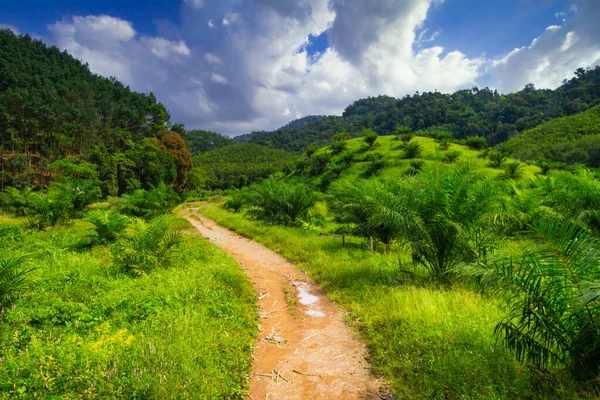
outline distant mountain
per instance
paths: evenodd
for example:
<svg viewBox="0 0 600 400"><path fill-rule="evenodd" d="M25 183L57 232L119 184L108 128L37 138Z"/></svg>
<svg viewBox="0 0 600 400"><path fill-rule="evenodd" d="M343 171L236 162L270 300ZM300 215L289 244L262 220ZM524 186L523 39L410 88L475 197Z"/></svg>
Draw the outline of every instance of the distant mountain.
<svg viewBox="0 0 600 400"><path fill-rule="evenodd" d="M537 89L531 84L518 92L504 95L488 88L461 90L451 94L435 92L418 93L398 99L388 96L379 96L358 100L346 108L341 117L308 117L295 121L275 131L254 132L235 138L236 141L249 142L296 152L300 152L310 144L323 145L331 141L332 135L345 131L356 137L363 128L369 128L381 135L393 134L397 126L402 125L415 130L448 130L456 139L468 136L480 136L486 138L491 145L506 141L520 133L550 120L580 113L600 103L600 66L594 69L578 69L573 79L564 82L557 90Z"/></svg>
<svg viewBox="0 0 600 400"><path fill-rule="evenodd" d="M514 151L514 157L525 160L544 159L568 163L569 164L580 163L595 167L600 167L600 105L588 110L571 116L554 119L522 133L508 141Z"/></svg>

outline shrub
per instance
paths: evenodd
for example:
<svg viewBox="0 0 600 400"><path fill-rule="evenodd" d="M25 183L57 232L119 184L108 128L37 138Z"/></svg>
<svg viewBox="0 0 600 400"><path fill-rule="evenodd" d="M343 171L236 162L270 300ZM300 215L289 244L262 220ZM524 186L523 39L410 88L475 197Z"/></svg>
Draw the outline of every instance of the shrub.
<svg viewBox="0 0 600 400"><path fill-rule="evenodd" d="M269 178L261 183L252 186L250 192L249 197L250 203L253 207L246 213L250 216L270 223L296 225L301 218L305 217L309 209L317 202L318 198L317 193L310 187L302 183L295 183L281 182L277 181L273 178Z"/></svg>
<svg viewBox="0 0 600 400"><path fill-rule="evenodd" d="M365 128L363 131L364 140L367 145L368 149L372 149L374 145L378 138L378 136L374 131Z"/></svg>
<svg viewBox="0 0 600 400"><path fill-rule="evenodd" d="M364 159L368 161L367 168L365 172L366 175L369 176L373 175L377 172L381 170L385 167L385 157L377 153L373 153Z"/></svg>
<svg viewBox="0 0 600 400"><path fill-rule="evenodd" d="M126 216L110 211L96 211L91 213L83 220L93 224L95 236L94 241L100 244L107 244L112 243L117 240L119 236L129 224L129 220Z"/></svg>
<svg viewBox="0 0 600 400"><path fill-rule="evenodd" d="M341 141L335 141L330 144L329 149L331 150L331 154L335 155L341 153L346 150L347 146L347 142L343 141L339 140Z"/></svg>
<svg viewBox="0 0 600 400"><path fill-rule="evenodd" d="M36 195L30 187L27 187L21 190L11 187L7 187L1 197L3 208L15 216L27 216L29 211L33 204Z"/></svg>
<svg viewBox="0 0 600 400"><path fill-rule="evenodd" d="M155 217L149 223L139 218L134 221L130 231L125 233L124 238L114 244L112 248L113 262L116 267L128 273L139 275L147 274L160 267L168 267L173 257L173 253L178 245L182 242L183 237L180 230L176 230L171 228L174 218L171 216L162 216Z"/></svg>
<svg viewBox="0 0 600 400"><path fill-rule="evenodd" d="M351 163L353 162L356 155L355 152L349 151L345 151L339 156L339 160L347 167L350 167Z"/></svg>
<svg viewBox="0 0 600 400"><path fill-rule="evenodd" d="M523 165L519 162L516 161L505 164L504 168L504 172L501 176L505 179L510 179L517 180L522 178L523 177L524 169Z"/></svg>
<svg viewBox="0 0 600 400"><path fill-rule="evenodd" d="M319 147L315 145L310 145L305 149L304 153L305 157L310 158L319 150Z"/></svg>
<svg viewBox="0 0 600 400"><path fill-rule="evenodd" d="M350 135L349 134L345 132L341 132L334 135L333 135L332 139L335 141L342 141L350 139Z"/></svg>
<svg viewBox="0 0 600 400"><path fill-rule="evenodd" d="M538 368L546 368L553 365L563 365L577 380L586 381L599 378L600 370L600 277L598 273L600 262L600 245L597 240L584 230L568 222L552 219L542 221L532 228L536 237L543 240L542 248L528 249L521 257L498 260L469 267L462 269L469 276L475 279L487 290L492 289L507 301L510 311L509 315L496 325L495 334L502 338L506 347L514 351L517 360L531 364Z"/></svg>
<svg viewBox="0 0 600 400"><path fill-rule="evenodd" d="M26 277L33 269L31 268L22 268L23 264L30 258L27 255L18 257L0 260L0 315L2 315L4 309L8 307L21 296L28 289Z"/></svg>
<svg viewBox="0 0 600 400"><path fill-rule="evenodd" d="M235 190L230 193L228 198L224 204L224 208L237 212L242 208L247 205L248 201L247 195L245 191L241 190Z"/></svg>
<svg viewBox="0 0 600 400"><path fill-rule="evenodd" d="M456 150L452 150L445 153L442 159L443 163L454 163L460 158L462 154L461 152Z"/></svg>
<svg viewBox="0 0 600 400"><path fill-rule="evenodd" d="M450 148L451 144L452 143L448 140L442 140L438 146L439 150L444 151L448 150Z"/></svg>
<svg viewBox="0 0 600 400"><path fill-rule="evenodd" d="M173 188L161 182L157 187L149 191L140 189L129 195L124 195L118 202L119 210L124 214L136 217L140 217L146 219L151 219L160 215L167 213L178 204L181 200Z"/></svg>
<svg viewBox="0 0 600 400"><path fill-rule="evenodd" d="M511 149L508 145L501 144L495 149L489 151L487 156L490 161L490 166L498 168L507 160L511 153Z"/></svg>
<svg viewBox="0 0 600 400"><path fill-rule="evenodd" d="M39 229L43 229L49 226L54 226L64 224L69 221L74 212L73 204L70 197L61 190L51 189L48 193L36 196L29 214L29 226Z"/></svg>
<svg viewBox="0 0 600 400"><path fill-rule="evenodd" d="M311 171L314 176L318 176L324 172L328 166L331 160L330 155L325 153L322 153L312 156Z"/></svg>
<svg viewBox="0 0 600 400"><path fill-rule="evenodd" d="M419 143L413 142L407 142L402 145L402 149L404 153L404 158L408 159L412 159L420 157L422 153L423 149L423 148Z"/></svg>
<svg viewBox="0 0 600 400"><path fill-rule="evenodd" d="M409 142L414 138L414 135L412 134L402 134L396 136L396 140L398 140L404 143Z"/></svg>
<svg viewBox="0 0 600 400"><path fill-rule="evenodd" d="M487 147L487 142L485 138L477 136L467 136L464 140L464 144L471 149L476 150L481 150Z"/></svg>

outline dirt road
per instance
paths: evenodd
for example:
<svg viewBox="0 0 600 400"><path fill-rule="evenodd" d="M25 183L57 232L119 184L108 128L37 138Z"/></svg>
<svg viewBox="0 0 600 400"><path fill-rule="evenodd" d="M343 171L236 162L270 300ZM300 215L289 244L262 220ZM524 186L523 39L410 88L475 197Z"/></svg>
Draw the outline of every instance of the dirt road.
<svg viewBox="0 0 600 400"><path fill-rule="evenodd" d="M219 226L212 221L197 213L197 209L186 209L180 212L208 239L234 257L246 271L257 289L260 306L260 334L255 348L249 392L250 399L379 399L379 387L383 382L370 375L369 365L365 358L365 346L356 339L352 331L344 321L342 312L329 300L315 283L292 264L272 251L257 243Z"/></svg>

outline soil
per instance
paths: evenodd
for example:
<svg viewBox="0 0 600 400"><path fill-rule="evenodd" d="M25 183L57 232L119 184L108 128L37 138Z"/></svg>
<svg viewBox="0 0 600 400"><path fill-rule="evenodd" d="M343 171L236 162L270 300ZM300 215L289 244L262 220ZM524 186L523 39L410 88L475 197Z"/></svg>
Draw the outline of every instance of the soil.
<svg viewBox="0 0 600 400"><path fill-rule="evenodd" d="M219 226L214 222L199 214L197 209L186 209L181 212L201 234L235 258L245 270L254 283L260 305L260 333L255 346L248 398L253 399L371 399L390 398L380 393L385 381L370 374L370 366L366 359L366 348L355 336L353 331L344 321L344 313L333 304L314 281L281 256L257 243Z"/></svg>

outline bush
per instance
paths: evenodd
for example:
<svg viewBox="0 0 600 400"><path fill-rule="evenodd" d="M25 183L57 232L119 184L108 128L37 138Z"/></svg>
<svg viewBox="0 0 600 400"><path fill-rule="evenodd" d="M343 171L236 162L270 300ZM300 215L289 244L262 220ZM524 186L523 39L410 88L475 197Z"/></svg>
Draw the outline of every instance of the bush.
<svg viewBox="0 0 600 400"><path fill-rule="evenodd" d="M523 177L524 169L523 165L519 162L515 161L504 165L504 172L501 176L505 179L510 179L517 180L522 178Z"/></svg>
<svg viewBox="0 0 600 400"><path fill-rule="evenodd" d="M173 253L181 242L183 238L181 231L172 229L171 226L174 220L173 216L163 216L154 217L149 223L139 218L134 221L130 231L125 233L124 237L112 247L113 262L116 267L128 273L136 275L149 274L153 270L160 267L168 267L173 257Z"/></svg>
<svg viewBox="0 0 600 400"><path fill-rule="evenodd" d="M107 244L112 243L117 240L119 236L129 224L129 220L127 217L117 213L109 211L96 211L91 213L83 220L93 224L95 236L94 241L100 244Z"/></svg>
<svg viewBox="0 0 600 400"><path fill-rule="evenodd" d="M314 176L318 176L324 172L328 166L331 160L330 155L325 153L322 153L312 156L311 171Z"/></svg>
<svg viewBox="0 0 600 400"><path fill-rule="evenodd" d="M464 144L471 149L476 150L481 150L487 147L487 142L485 138L477 136L467 136L464 140Z"/></svg>
<svg viewBox="0 0 600 400"><path fill-rule="evenodd" d="M279 182L273 178L269 178L261 183L252 186L250 191L249 202L253 207L246 213L250 216L271 223L289 225L297 225L300 219L306 216L308 211L318 201L318 195L312 188L302 183L297 183Z"/></svg>
<svg viewBox="0 0 600 400"><path fill-rule="evenodd" d="M39 229L43 229L50 226L54 226L64 224L69 221L74 213L74 208L70 197L61 190L51 189L48 193L36 196L29 214L29 226Z"/></svg>
<svg viewBox="0 0 600 400"><path fill-rule="evenodd" d="M1 197L2 207L14 216L27 216L36 196L31 187L27 187L21 190L11 187L7 187Z"/></svg>
<svg viewBox="0 0 600 400"><path fill-rule="evenodd" d="M181 200L173 188L161 182L157 187L149 191L140 189L129 195L125 195L117 202L120 212L127 215L143 218L148 220L171 211Z"/></svg>
<svg viewBox="0 0 600 400"><path fill-rule="evenodd" d="M412 159L420 157L422 153L423 149L423 148L419 143L413 142L407 142L402 145L401 149L403 150L405 159Z"/></svg>
<svg viewBox="0 0 600 400"><path fill-rule="evenodd" d="M442 156L442 161L445 163L454 163L460 158L462 154L461 152L456 150L452 150L445 153L443 157Z"/></svg>
<svg viewBox="0 0 600 400"><path fill-rule="evenodd" d="M398 140L404 143L409 142L414 138L414 135L412 134L402 134L396 136L396 140Z"/></svg>
<svg viewBox="0 0 600 400"><path fill-rule="evenodd" d="M385 157L377 153L373 153L368 155L364 160L368 161L367 168L365 172L366 175L369 176L373 175L385 167Z"/></svg>
<svg viewBox="0 0 600 400"><path fill-rule="evenodd" d="M341 153L346 150L347 146L347 142L345 141L339 140L341 141L335 141L330 144L329 149L331 150L331 154L335 155Z"/></svg>
<svg viewBox="0 0 600 400"><path fill-rule="evenodd" d="M0 260L0 319L1 319L5 308L9 307L12 303L22 296L23 292L27 290L26 277L32 270L31 268L22 268L23 264L30 258L27 255L18 257Z"/></svg>
<svg viewBox="0 0 600 400"><path fill-rule="evenodd" d="M451 144L452 143L448 140L442 140L438 146L439 150L444 151L448 150L450 148Z"/></svg>
<svg viewBox="0 0 600 400"><path fill-rule="evenodd" d="M246 192L242 190L235 190L230 193L228 198L224 204L224 208L237 212L245 206L247 205L248 201L248 197Z"/></svg>
<svg viewBox="0 0 600 400"><path fill-rule="evenodd" d="M363 131L364 140L367 145L368 149L372 149L374 145L378 138L378 136L374 131L365 128Z"/></svg>
<svg viewBox="0 0 600 400"><path fill-rule="evenodd" d="M570 223L554 219L542 221L532 229L537 238L543 240L543 247L526 251L522 256L464 268L467 275L475 279L487 290L492 289L508 302L510 314L496 326L495 334L502 338L506 347L515 351L516 358L522 362L527 362L538 368L546 368L553 365L562 365L579 381L597 380L600 373L600 302L600 279L597 268L600 263L600 245L597 240L584 230Z"/></svg>

